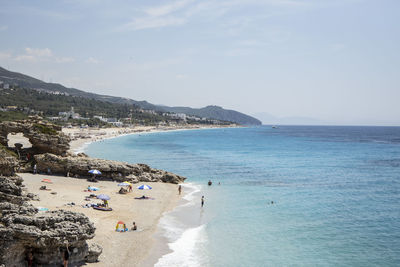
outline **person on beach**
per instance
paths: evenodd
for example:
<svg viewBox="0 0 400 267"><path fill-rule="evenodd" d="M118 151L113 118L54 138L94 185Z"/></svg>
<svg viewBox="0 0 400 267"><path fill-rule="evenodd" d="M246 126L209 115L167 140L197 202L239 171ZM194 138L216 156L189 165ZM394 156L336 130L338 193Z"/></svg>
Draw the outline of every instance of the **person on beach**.
<svg viewBox="0 0 400 267"><path fill-rule="evenodd" d="M212 185L212 181L210 179L208 182L208 186L211 186Z"/></svg>
<svg viewBox="0 0 400 267"><path fill-rule="evenodd" d="M33 171L34 174L37 174L37 164L34 164Z"/></svg>
<svg viewBox="0 0 400 267"><path fill-rule="evenodd" d="M134 221L133 223L133 227L131 229L132 231L136 231L137 229L137 227Z"/></svg>
<svg viewBox="0 0 400 267"><path fill-rule="evenodd" d="M205 206L204 205L204 196L202 196L201 201L201 207Z"/></svg>
<svg viewBox="0 0 400 267"><path fill-rule="evenodd" d="M179 196L181 193L182 188L180 184L178 188Z"/></svg>
<svg viewBox="0 0 400 267"><path fill-rule="evenodd" d="M33 266L33 258L34 260L33 256L32 249L29 249L28 253L26 258L28 266L29 267Z"/></svg>
<svg viewBox="0 0 400 267"><path fill-rule="evenodd" d="M68 246L68 241L66 245L66 250L64 252L63 257L64 267L67 267L68 265L69 258L70 256L70 252Z"/></svg>

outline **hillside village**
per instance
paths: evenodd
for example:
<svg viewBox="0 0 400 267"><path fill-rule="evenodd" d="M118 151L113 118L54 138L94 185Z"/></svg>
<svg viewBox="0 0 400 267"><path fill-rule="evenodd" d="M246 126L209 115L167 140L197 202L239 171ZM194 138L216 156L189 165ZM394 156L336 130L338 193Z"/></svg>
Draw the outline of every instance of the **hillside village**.
<svg viewBox="0 0 400 267"><path fill-rule="evenodd" d="M180 113L168 112L162 112L149 109L145 109L132 105L122 108L126 111L121 110L118 115L107 112L109 108L106 103L97 101L91 105L96 105L96 111L88 110L85 105L90 106L91 102L87 100L82 101L81 97L71 96L68 93L43 89L26 89L0 81L0 95L4 96L0 103L0 112L12 114L19 114L18 120L24 115L39 115L54 123L68 127L75 126L88 127L86 126L121 127L127 127L135 125L148 125L169 126L187 124L202 124L225 125L230 123L224 121ZM56 102L71 103L71 104L78 101L77 107L70 105L71 106L64 105L65 109L61 111L57 111L60 107L49 108ZM47 103L45 111L35 99L40 99ZM28 91L33 97L30 99L24 99ZM124 105L112 104L121 108ZM12 101L16 98L19 101Z"/></svg>

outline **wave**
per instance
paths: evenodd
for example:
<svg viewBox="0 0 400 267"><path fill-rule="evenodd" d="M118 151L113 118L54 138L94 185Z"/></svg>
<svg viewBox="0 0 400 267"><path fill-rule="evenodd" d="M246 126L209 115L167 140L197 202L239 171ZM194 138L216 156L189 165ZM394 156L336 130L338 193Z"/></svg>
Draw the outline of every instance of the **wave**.
<svg viewBox="0 0 400 267"><path fill-rule="evenodd" d="M172 211L164 214L159 223L162 234L168 241L168 247L173 252L163 255L154 266L204 266L204 257L202 257L205 253L200 251L207 240L205 228L205 224L193 223L193 221L187 219L193 217L194 208L193 207L197 202L194 200L198 199L198 195L201 191L202 186L191 183L183 184L182 185L185 194L182 198L183 200L183 204L178 206Z"/></svg>
<svg viewBox="0 0 400 267"><path fill-rule="evenodd" d="M168 266L194 267L199 266L206 266L206 261L205 256L198 252L199 248L207 242L207 236L205 230L205 226L204 224L197 227L188 229L183 233L179 239L174 242L169 244L169 248L174 251L161 257L155 265L155 266L159 267Z"/></svg>

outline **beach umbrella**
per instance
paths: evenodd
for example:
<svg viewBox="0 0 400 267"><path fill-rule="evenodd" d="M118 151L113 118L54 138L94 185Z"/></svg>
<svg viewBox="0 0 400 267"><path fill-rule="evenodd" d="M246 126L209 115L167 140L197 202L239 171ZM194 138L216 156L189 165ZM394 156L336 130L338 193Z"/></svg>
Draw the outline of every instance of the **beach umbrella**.
<svg viewBox="0 0 400 267"><path fill-rule="evenodd" d="M88 172L95 175L101 175L101 172L99 170L93 169L94 170L89 170Z"/></svg>
<svg viewBox="0 0 400 267"><path fill-rule="evenodd" d="M130 183L126 182L121 182L123 183L119 183L118 186L127 186L132 185Z"/></svg>
<svg viewBox="0 0 400 267"><path fill-rule="evenodd" d="M142 185L136 188L142 190L152 189L152 187L147 185Z"/></svg>
<svg viewBox="0 0 400 267"><path fill-rule="evenodd" d="M99 199L104 200L108 200L111 198L109 196L104 194L101 194L96 197Z"/></svg>
<svg viewBox="0 0 400 267"><path fill-rule="evenodd" d="M125 183L129 184L127 185L131 185L133 184L127 181L122 182Z"/></svg>

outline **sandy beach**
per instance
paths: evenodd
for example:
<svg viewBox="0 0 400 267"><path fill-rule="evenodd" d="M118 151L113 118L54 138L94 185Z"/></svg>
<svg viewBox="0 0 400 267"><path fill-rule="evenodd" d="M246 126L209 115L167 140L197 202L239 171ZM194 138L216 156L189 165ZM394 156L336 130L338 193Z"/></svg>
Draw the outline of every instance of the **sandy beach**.
<svg viewBox="0 0 400 267"><path fill-rule="evenodd" d="M93 142L99 141L124 135L138 133L160 132L165 131L187 130L196 129L223 128L221 127L233 127L232 125L228 126L212 125L185 125L183 126L166 126L162 127L152 126L136 126L132 128L121 127L105 128L63 128L62 132L70 137L72 140L70 143L70 152L75 153L82 152L85 146ZM9 143L12 144L16 142L10 140ZM18 141L22 141L19 138Z"/></svg>
<svg viewBox="0 0 400 267"><path fill-rule="evenodd" d="M151 190L139 190L134 187L133 192L124 195L117 193L119 189L116 182L108 181L103 181L93 184L89 183L86 179L82 179L67 177L21 173L20 176L24 179L24 183L28 191L39 196L40 201L31 201L31 204L37 207L44 207L50 210L63 209L83 213L89 217L91 222L95 223L96 231L94 239L88 241L97 243L103 247L103 252L100 257L98 263L87 264L89 265L100 266L138 266L147 256L154 242L153 237L159 220L164 212L173 209L179 200L177 185L162 183L146 183L154 188ZM82 205L89 203L98 203L102 201L95 199L88 201L83 200L91 192L84 192L88 185L96 186L101 190L91 193L100 194L106 194L110 196L109 204L113 211L100 211L89 208L83 208ZM121 233L115 231L115 227L118 221L123 221L130 228L134 220L138 227L138 231L132 231ZM133 198L142 196L144 194L155 199L139 200ZM50 191L38 190L45 184ZM43 179L51 179L52 184L42 182ZM72 202L76 204L72 206L67 204ZM58 194L51 194L55 192Z"/></svg>
<svg viewBox="0 0 400 267"><path fill-rule="evenodd" d="M40 201L30 201L33 206L46 208L50 210L63 209L85 214L95 224L96 230L95 237L89 242L94 242L102 246L103 251L99 258L99 262L87 264L97 266L137 266L143 263L148 266L149 262L148 256L156 243L154 237L158 223L164 212L172 210L178 203L181 198L178 194L178 185L163 183L146 183L154 188L146 191L135 189L139 184L134 185L134 191L125 195L118 193L119 188L116 181L100 181L94 184L89 182L85 179L68 177L26 173L20 173L27 191L39 195ZM85 146L93 142L100 141L104 139L117 137L123 135L136 133L208 128L213 127L196 125L181 127L165 127L143 126L132 128L103 128L99 129L77 128L63 128L63 132L72 138L69 152L76 153L82 152ZM110 196L109 204L114 211L100 211L90 208L82 207L88 203L98 203L103 202L97 199L86 201L84 197L93 193L98 194L106 194ZM134 220L138 227L138 231L132 231L121 233L115 231L115 227L119 220L126 223L130 229ZM20 134L9 136L9 144L23 143L25 148L30 146L29 141ZM89 185L97 187L101 190L94 192L84 192ZM144 194L155 199L141 200L133 199ZM46 185L49 191L39 190L42 185ZM51 184L42 182L43 179L51 179ZM72 202L76 205L67 205ZM150 262L156 262L153 258Z"/></svg>
<svg viewBox="0 0 400 267"><path fill-rule="evenodd" d="M158 223L164 212L171 210L176 206L180 197L177 190L178 185L163 183L146 183L154 188L150 190L139 190L135 188L140 184L134 185L133 192L124 195L118 193L119 188L116 181L100 181L94 184L84 179L77 178L26 173L20 173L27 191L39 195L40 201L30 201L36 207L42 207L50 210L63 209L83 213L88 216L95 225L96 229L95 237L88 242L95 242L103 247L103 251L97 263L86 264L97 266L138 266L148 255L154 243L154 236ZM64 128L63 132L71 137L70 152L76 153L82 152L85 145L105 139L133 133L162 131L183 129L175 127L161 128L148 126L131 128L104 128L98 129ZM88 203L99 203L103 201L96 199L87 202L84 197L93 193L98 194L106 194L110 196L109 204L113 211L100 211L82 206ZM133 221L135 221L139 231L131 231L120 233L115 231L115 227L118 221L126 222L127 227L131 228ZM30 147L29 141L20 134L9 136L9 144L23 143L25 147ZM94 192L84 192L89 185L97 187L101 190ZM155 199L140 200L133 199L144 195L149 196ZM52 184L42 183L42 179L51 179ZM38 190L45 184L50 191ZM200 128L197 126L192 127L185 127L185 129ZM66 205L72 202L76 205Z"/></svg>

